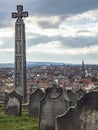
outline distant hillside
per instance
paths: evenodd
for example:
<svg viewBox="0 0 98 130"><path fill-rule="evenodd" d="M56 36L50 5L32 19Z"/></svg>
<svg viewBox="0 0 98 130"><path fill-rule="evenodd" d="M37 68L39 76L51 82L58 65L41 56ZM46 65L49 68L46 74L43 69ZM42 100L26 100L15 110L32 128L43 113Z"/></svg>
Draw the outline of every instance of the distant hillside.
<svg viewBox="0 0 98 130"><path fill-rule="evenodd" d="M13 68L14 66L14 64L10 63L0 63L0 68Z"/></svg>
<svg viewBox="0 0 98 130"><path fill-rule="evenodd" d="M82 64L72 64L64 63L50 62L27 62L27 67L38 66L47 66L54 65L59 66L64 65L64 66L68 65L72 66L71 65L73 66L80 65ZM14 68L14 64L12 63L0 63L0 68ZM95 64L85 64L86 66L93 65Z"/></svg>
<svg viewBox="0 0 98 130"><path fill-rule="evenodd" d="M63 63L51 62L27 62L27 65L28 67L33 66L44 66L57 65L67 65Z"/></svg>
<svg viewBox="0 0 98 130"><path fill-rule="evenodd" d="M38 66L43 66L56 65L67 65L63 63L49 62L27 62L27 67ZM12 63L0 63L0 68L13 68L14 66L14 64Z"/></svg>

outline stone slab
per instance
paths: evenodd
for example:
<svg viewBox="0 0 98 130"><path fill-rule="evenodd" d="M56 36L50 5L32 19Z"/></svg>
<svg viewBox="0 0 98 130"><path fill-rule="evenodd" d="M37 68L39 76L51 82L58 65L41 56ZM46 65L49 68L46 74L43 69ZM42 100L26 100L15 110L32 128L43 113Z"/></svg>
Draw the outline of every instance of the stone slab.
<svg viewBox="0 0 98 130"><path fill-rule="evenodd" d="M5 114L10 115L16 116L20 116L21 115L22 107L22 96L15 91L14 91L10 93L7 93L6 91L5 96Z"/></svg>
<svg viewBox="0 0 98 130"><path fill-rule="evenodd" d="M29 117L37 117L38 119L39 114L40 104L40 100L44 97L44 93L41 89L37 89L34 93L30 94L29 107Z"/></svg>
<svg viewBox="0 0 98 130"><path fill-rule="evenodd" d="M69 101L67 95L63 90L62 88L58 87L53 87L51 88L47 88L46 91L45 97L41 100L40 105L40 109L39 124L39 130L55 130L55 119L57 115L61 115L62 114L68 109L69 105Z"/></svg>
<svg viewBox="0 0 98 130"><path fill-rule="evenodd" d="M89 92L91 93L84 94L84 95L77 103L76 107L72 108L69 109L64 115L60 116L57 117L56 124L56 129L54 130L98 130L98 92Z"/></svg>

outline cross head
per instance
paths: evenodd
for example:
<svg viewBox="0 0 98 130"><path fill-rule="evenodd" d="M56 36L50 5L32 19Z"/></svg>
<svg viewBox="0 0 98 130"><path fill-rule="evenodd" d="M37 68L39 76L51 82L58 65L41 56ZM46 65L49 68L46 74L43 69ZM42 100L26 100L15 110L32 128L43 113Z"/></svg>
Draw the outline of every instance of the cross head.
<svg viewBox="0 0 98 130"><path fill-rule="evenodd" d="M22 5L18 5L17 8L18 13L17 11L17 13L15 12L12 13L12 18L19 18L17 19L24 17L28 17L28 12L22 12L23 10L23 6Z"/></svg>

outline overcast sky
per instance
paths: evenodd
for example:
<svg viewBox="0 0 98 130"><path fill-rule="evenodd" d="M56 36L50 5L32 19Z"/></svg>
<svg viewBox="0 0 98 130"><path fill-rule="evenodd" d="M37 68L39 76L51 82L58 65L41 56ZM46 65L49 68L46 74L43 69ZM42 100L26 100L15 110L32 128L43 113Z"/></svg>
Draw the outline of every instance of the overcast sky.
<svg viewBox="0 0 98 130"><path fill-rule="evenodd" d="M81 64L83 58L86 64L87 63L98 64L98 0L0 0L0 63L14 63L14 60L15 32L14 28L16 19L12 19L11 17L11 13L17 11L16 8L17 5L23 5L24 7L24 11L28 11L29 12L29 16L28 18L24 18L26 34L26 53L27 61L33 61L31 62L38 61L49 61L54 62L73 63L77 63Z"/></svg>

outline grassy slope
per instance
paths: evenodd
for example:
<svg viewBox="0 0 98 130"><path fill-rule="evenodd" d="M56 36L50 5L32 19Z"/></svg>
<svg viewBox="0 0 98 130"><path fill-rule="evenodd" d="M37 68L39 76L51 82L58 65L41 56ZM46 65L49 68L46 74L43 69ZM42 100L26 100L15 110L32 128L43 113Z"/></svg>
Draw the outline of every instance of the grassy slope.
<svg viewBox="0 0 98 130"><path fill-rule="evenodd" d="M23 111L22 116L18 117L14 116L8 116L4 114L4 111L2 106L0 106L0 130L38 130L38 119L30 118L28 116L28 112L24 112Z"/></svg>

